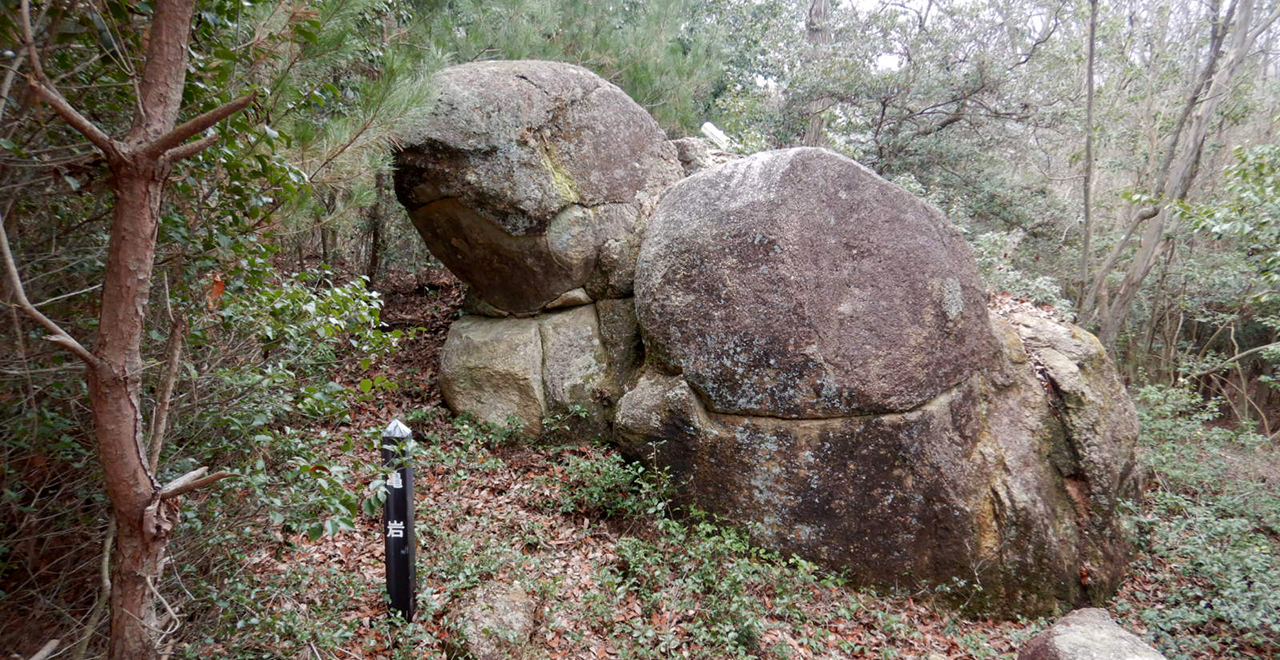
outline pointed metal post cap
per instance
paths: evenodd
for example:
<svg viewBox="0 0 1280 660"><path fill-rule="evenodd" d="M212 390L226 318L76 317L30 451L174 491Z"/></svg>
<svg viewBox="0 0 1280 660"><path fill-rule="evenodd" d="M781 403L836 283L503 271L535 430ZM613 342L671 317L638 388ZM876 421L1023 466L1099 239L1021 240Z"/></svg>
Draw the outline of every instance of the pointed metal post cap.
<svg viewBox="0 0 1280 660"><path fill-rule="evenodd" d="M407 439L412 437L412 431L400 421L396 418L387 426L382 435L384 438L393 439Z"/></svg>

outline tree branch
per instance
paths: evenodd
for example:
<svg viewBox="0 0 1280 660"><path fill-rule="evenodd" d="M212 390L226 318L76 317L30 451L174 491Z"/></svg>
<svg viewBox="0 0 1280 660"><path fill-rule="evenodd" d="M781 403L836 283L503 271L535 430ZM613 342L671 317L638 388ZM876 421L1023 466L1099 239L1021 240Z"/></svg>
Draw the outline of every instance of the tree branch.
<svg viewBox="0 0 1280 660"><path fill-rule="evenodd" d="M150 430L148 461L149 468L153 474L156 472L165 437L173 392L179 370L184 338L186 330L185 318L180 317L171 329L167 347L165 369Z"/></svg>
<svg viewBox="0 0 1280 660"><path fill-rule="evenodd" d="M217 143L221 136L215 133L210 135L205 136L195 141L187 143L171 150L165 154L165 158L171 163L180 161L198 154Z"/></svg>
<svg viewBox="0 0 1280 660"><path fill-rule="evenodd" d="M1212 373L1244 358L1262 351L1274 348L1280 348L1280 342L1275 342L1244 351L1227 359L1215 366L1189 375L1187 378L1198 378Z"/></svg>
<svg viewBox="0 0 1280 660"><path fill-rule="evenodd" d="M205 476L208 467L200 467L176 479L162 488L159 494L159 500L171 499L229 477L237 477L241 475L226 471L221 471Z"/></svg>
<svg viewBox="0 0 1280 660"><path fill-rule="evenodd" d="M28 80L29 87L34 93L54 109L55 113L112 159L120 158L122 153L120 146L99 128L75 109L53 86L46 75L40 63L34 40L28 0L22 0L20 8L23 34L26 44L32 73Z"/></svg>
<svg viewBox="0 0 1280 660"><path fill-rule="evenodd" d="M52 342L67 349L81 359L92 369L97 369L100 365L100 360L72 337L55 322L47 317L32 305L26 296L23 285L10 249L7 233L4 227L4 218L0 216L0 257L3 261L13 295L19 306L24 312L52 333L47 339Z"/></svg>
<svg viewBox="0 0 1280 660"><path fill-rule="evenodd" d="M52 656L54 652L61 643L61 639L53 639L48 642L35 654L28 660L46 660Z"/></svg>
<svg viewBox="0 0 1280 660"><path fill-rule="evenodd" d="M1272 13L1264 18L1254 29L1250 35L1250 40L1255 41L1264 32L1270 28L1271 24L1280 19L1280 5L1273 9Z"/></svg>
<svg viewBox="0 0 1280 660"><path fill-rule="evenodd" d="M926 137L941 131L952 125L961 121L964 117L963 111L965 104L962 102L960 107L952 114L935 124L921 128L912 133L912 138L919 138Z"/></svg>
<svg viewBox="0 0 1280 660"><path fill-rule="evenodd" d="M142 151L145 155L157 157L178 147L188 139L202 132L228 117L244 109L257 98L257 92L252 92L189 120L178 126L144 146Z"/></svg>

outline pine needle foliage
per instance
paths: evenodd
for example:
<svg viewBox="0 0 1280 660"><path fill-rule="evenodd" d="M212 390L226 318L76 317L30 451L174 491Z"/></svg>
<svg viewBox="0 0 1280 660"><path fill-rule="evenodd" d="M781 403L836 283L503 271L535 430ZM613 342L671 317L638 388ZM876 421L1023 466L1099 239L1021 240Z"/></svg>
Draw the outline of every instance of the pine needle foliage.
<svg viewBox="0 0 1280 660"><path fill-rule="evenodd" d="M418 3L418 13L428 25L429 44L437 52L451 53L451 63L493 59L542 59L580 64L616 84L650 111L664 128L673 133L694 128L705 120L713 91L718 88L728 53L724 45L724 29L706 20L704 3L685 0L595 2L588 0L514 0L496 3L483 0L437 0Z"/></svg>

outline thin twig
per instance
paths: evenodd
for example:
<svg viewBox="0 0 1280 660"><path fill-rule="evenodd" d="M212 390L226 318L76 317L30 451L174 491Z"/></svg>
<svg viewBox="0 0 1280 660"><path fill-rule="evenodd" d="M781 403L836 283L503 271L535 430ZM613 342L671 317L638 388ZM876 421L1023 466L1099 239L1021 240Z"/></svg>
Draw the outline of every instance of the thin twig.
<svg viewBox="0 0 1280 660"><path fill-rule="evenodd" d="M61 643L61 639L53 639L48 642L35 654L28 660L47 660L54 652Z"/></svg>
<svg viewBox="0 0 1280 660"><path fill-rule="evenodd" d="M9 94L15 77L22 62L21 55L16 53L12 56L13 64L8 67L3 80L0 84L0 124L2 124L9 99Z"/></svg>
<svg viewBox="0 0 1280 660"><path fill-rule="evenodd" d="M168 419L174 388L180 368L180 364L186 329L186 319L180 316L171 329L166 354L165 368L148 439L148 464L152 473L156 473L167 430Z"/></svg>
<svg viewBox="0 0 1280 660"><path fill-rule="evenodd" d="M71 660L83 660L90 642L106 613L106 606L110 598L111 584L110 574L111 558L116 530L116 522L113 516L109 522L104 539L100 567L100 591L83 634L76 644Z"/></svg>
<svg viewBox="0 0 1280 660"><path fill-rule="evenodd" d="M1244 358L1262 351L1274 348L1280 348L1280 342L1275 342L1247 350L1231 357L1227 359L1215 366L1189 375L1187 378L1196 378L1207 375Z"/></svg>
<svg viewBox="0 0 1280 660"><path fill-rule="evenodd" d="M181 621L172 607L155 586L151 576L146 576L146 583L154 595L163 605L168 615L173 621L173 627L170 629L156 630L163 638L171 635L181 627Z"/></svg>
<svg viewBox="0 0 1280 660"><path fill-rule="evenodd" d="M33 306L38 308L60 300L76 296L93 291L102 287L102 283L99 283L83 289L73 292L56 296L35 304Z"/></svg>
<svg viewBox="0 0 1280 660"><path fill-rule="evenodd" d="M28 81L31 90L54 109L58 115L102 150L108 157L113 159L121 157L123 151L120 145L112 139L92 122L76 110L53 86L42 68L35 44L30 17L29 0L21 0L21 14L23 34L27 48L29 61L32 71Z"/></svg>
<svg viewBox="0 0 1280 660"><path fill-rule="evenodd" d="M57 324L42 313L27 299L23 285L10 249L8 238L4 226L4 218L0 215L0 256L3 260L13 297L26 314L42 325L52 333L48 340L70 351L79 357L92 369L98 369L101 361Z"/></svg>
<svg viewBox="0 0 1280 660"><path fill-rule="evenodd" d="M162 500L171 499L226 478L241 476L227 471L221 471L205 476L208 467L200 467L176 479L161 489L158 498Z"/></svg>

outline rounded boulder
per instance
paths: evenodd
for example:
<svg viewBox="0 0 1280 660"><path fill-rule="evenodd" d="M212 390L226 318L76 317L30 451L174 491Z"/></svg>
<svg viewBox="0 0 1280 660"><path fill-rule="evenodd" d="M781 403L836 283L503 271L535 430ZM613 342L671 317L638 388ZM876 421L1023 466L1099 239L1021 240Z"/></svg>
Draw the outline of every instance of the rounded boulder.
<svg viewBox="0 0 1280 660"><path fill-rule="evenodd" d="M938 211L852 160L825 149L799 148L761 153L697 173L669 188L648 225L637 264L635 287L638 316L652 361L670 373L681 373L711 410L718 413L806 419L910 411L961 383L991 360L996 348L976 265L962 237Z"/></svg>
<svg viewBox="0 0 1280 660"><path fill-rule="evenodd" d="M445 68L431 79L438 98L427 116L397 137L403 146L395 153L395 185L397 194L432 253L478 293L483 300L504 313L536 313L567 292L583 287L596 298L627 295L638 242L632 237L656 201L659 192L683 174L675 151L651 116L620 89L580 66L541 61L490 61Z"/></svg>

